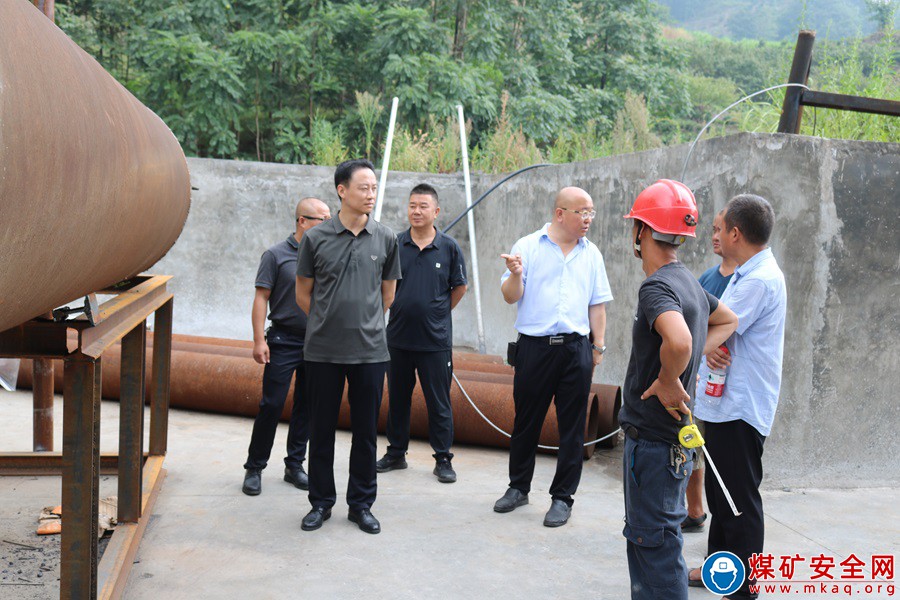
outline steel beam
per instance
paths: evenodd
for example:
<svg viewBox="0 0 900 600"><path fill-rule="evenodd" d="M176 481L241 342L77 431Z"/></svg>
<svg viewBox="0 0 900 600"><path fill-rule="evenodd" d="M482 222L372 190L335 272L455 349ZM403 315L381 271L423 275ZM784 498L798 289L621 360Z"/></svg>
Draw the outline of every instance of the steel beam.
<svg viewBox="0 0 900 600"><path fill-rule="evenodd" d="M59 452L0 452L0 476L46 476L61 475L63 471L63 454ZM105 475L117 475L119 470L119 458L117 453L100 453L100 474ZM146 452L142 455L144 460L149 456Z"/></svg>
<svg viewBox="0 0 900 600"><path fill-rule="evenodd" d="M171 369L173 300L171 299L155 311L154 324L154 344L150 390L150 401L151 405L149 451L151 455L165 455L167 450L168 413L170 397L170 375Z"/></svg>
<svg viewBox="0 0 900 600"><path fill-rule="evenodd" d="M146 323L142 322L123 338L121 346L120 387L119 460L117 522L137 522L141 515L143 448L145 353L146 349Z"/></svg>
<svg viewBox="0 0 900 600"><path fill-rule="evenodd" d="M96 598L98 553L97 540L99 497L99 458L101 362L80 354L65 360L64 391L62 505L65 522L61 535L60 598L67 600Z"/></svg>
<svg viewBox="0 0 900 600"><path fill-rule="evenodd" d="M900 101L870 98L818 91L804 90L800 100L801 105L835 109L891 116L900 116Z"/></svg>

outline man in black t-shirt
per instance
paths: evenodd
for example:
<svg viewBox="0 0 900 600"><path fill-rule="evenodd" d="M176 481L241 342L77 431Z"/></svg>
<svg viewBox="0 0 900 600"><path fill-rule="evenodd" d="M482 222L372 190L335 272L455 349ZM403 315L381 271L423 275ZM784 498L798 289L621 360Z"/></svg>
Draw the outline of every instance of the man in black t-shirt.
<svg viewBox="0 0 900 600"><path fill-rule="evenodd" d="M303 346L308 318L296 303L295 274L299 243L306 231L331 218L329 207L319 199L310 197L301 199L295 210L295 231L284 240L265 251L261 258L255 283L256 290L251 315L254 340L253 358L265 367L263 373L262 396L252 432L245 469L245 476L242 490L246 495L256 496L261 492L261 474L269 459L279 421L291 383L294 378L294 395L287 440L284 480L300 489L308 489L308 477L303 468L309 434L308 404L303 390L304 376ZM271 328L265 330L267 306Z"/></svg>
<svg viewBox="0 0 900 600"><path fill-rule="evenodd" d="M428 413L429 439L436 463L433 473L443 483L454 483L457 477L452 465L453 422L450 397L450 387L452 375L452 324L451 311L463 297L467 288L465 262L457 241L437 230L434 223L440 212L437 191L429 184L419 184L411 191L408 206L409 229L398 236L399 252L403 279L399 281L386 333L391 358L388 375L390 401L387 427L388 451L376 464L378 473L407 468L405 456L409 444L411 398L418 374Z"/></svg>
<svg viewBox="0 0 900 600"><path fill-rule="evenodd" d="M688 592L688 571L682 556L681 524L686 515L684 496L694 453L679 444L679 430L690 423L688 403L693 396L696 373L702 356L725 341L738 325L734 313L703 289L687 268L677 260L676 249L689 237L694 237L698 214L693 194L683 183L662 179L642 192L625 218L634 219L632 234L634 255L641 259L646 278L640 287L632 334L633 344L623 392L623 405L618 418L626 436L623 467L627 552L633 600L653 599L686 600Z"/></svg>

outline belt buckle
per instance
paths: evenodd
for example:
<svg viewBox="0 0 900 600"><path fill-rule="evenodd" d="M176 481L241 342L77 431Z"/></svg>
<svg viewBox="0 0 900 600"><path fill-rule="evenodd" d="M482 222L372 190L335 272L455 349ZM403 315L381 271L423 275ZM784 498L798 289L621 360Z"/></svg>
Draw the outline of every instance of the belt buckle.
<svg viewBox="0 0 900 600"><path fill-rule="evenodd" d="M549 345L553 346L560 345L564 345L565 336L561 335L554 336L549 336Z"/></svg>

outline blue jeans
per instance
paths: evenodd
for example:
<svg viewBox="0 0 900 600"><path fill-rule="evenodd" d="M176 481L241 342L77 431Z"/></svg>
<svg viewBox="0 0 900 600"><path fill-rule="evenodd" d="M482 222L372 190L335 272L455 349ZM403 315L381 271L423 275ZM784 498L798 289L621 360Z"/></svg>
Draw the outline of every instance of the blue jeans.
<svg viewBox="0 0 900 600"><path fill-rule="evenodd" d="M623 468L626 521L623 534L627 539L627 553L631 583L631 600L688 600L688 571L682 555L683 540L680 526L687 514L684 502L687 483L692 469L692 451L679 447L688 461L677 467L671 464L672 444L644 439L636 439L626 436Z"/></svg>

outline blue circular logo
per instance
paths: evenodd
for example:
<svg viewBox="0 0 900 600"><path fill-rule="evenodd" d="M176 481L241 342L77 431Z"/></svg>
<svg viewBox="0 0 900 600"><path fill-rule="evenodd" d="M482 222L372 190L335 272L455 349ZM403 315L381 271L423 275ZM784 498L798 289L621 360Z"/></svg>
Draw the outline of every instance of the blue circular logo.
<svg viewBox="0 0 900 600"><path fill-rule="evenodd" d="M701 570L703 583L708 590L716 594L725 595L730 594L738 590L745 581L745 568L742 562L735 554L725 551L721 551L710 555L704 562Z"/></svg>

